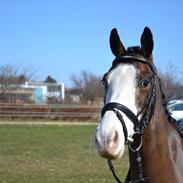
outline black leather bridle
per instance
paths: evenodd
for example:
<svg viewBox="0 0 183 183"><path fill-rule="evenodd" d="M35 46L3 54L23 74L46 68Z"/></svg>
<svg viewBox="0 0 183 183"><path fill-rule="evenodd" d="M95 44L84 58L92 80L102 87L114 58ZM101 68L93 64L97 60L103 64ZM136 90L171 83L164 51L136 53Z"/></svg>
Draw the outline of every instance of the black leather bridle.
<svg viewBox="0 0 183 183"><path fill-rule="evenodd" d="M129 145L129 151L133 152L135 154L136 160L137 173L138 175L137 180L136 180L132 182L131 178L130 177L130 170L129 170L125 183L139 183L146 182L151 179L150 178L143 175L143 171L141 153L140 148L141 150L142 142L142 137L144 129L148 126L154 113L156 98L156 81L155 83L156 68L147 60L143 57L129 56L121 56L123 57L118 57L113 61L113 65L110 71L117 65L120 63L139 63L146 64L149 68L153 75L153 77L151 80L151 87L149 92L140 111L139 111L137 115L133 113L130 109L125 106L121 104L116 102L112 102L105 104L102 110L101 114L102 118L104 114L108 111L113 111L116 115L120 122L121 122L124 133L125 139L125 143ZM125 122L124 122L122 114L125 114L128 119L134 124L134 131L133 135L129 138L127 128ZM122 183L116 174L111 160L108 160L108 164L111 171L114 177L118 183Z"/></svg>

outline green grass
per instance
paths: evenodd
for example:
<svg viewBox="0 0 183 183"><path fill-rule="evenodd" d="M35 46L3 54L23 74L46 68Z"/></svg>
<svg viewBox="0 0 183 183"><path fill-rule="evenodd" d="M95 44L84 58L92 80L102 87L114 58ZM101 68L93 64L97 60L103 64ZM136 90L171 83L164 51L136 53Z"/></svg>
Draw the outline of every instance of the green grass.
<svg viewBox="0 0 183 183"><path fill-rule="evenodd" d="M101 158L96 152L93 143L93 136L96 125L85 126L75 125L64 126L48 125L0 125L0 182L3 183L110 183L115 182L109 170L105 159ZM116 162L115 163L116 168L120 177L124 179L128 166L127 155L125 155L124 159Z"/></svg>

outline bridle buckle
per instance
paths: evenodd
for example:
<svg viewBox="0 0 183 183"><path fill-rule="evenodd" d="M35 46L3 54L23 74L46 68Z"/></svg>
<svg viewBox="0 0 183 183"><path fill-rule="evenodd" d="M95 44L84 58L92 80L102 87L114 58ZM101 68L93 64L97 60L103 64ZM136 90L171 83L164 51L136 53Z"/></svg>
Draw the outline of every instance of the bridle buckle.
<svg viewBox="0 0 183 183"><path fill-rule="evenodd" d="M137 131L135 132L129 137L133 139L133 142L131 143L129 143L129 147L132 152L136 152L140 150L142 146L143 140L142 134L139 132Z"/></svg>

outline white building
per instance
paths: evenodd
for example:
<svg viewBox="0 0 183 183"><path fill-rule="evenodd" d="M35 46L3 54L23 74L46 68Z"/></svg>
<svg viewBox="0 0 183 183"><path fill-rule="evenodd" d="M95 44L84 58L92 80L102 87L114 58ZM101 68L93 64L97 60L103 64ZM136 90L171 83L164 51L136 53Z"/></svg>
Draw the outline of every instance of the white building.
<svg viewBox="0 0 183 183"><path fill-rule="evenodd" d="M30 88L34 89L34 102L37 103L46 103L48 99L49 98L53 98L53 97L59 100L60 101L64 101L65 99L65 90L64 83L52 83L34 82L26 82L25 84L21 85L21 88L25 88L26 89Z"/></svg>

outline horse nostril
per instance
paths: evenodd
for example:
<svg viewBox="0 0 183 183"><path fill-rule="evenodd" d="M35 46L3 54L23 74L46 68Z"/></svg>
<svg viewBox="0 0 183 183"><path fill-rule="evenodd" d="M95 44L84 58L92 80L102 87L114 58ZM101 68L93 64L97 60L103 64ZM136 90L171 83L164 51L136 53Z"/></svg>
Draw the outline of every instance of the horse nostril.
<svg viewBox="0 0 183 183"><path fill-rule="evenodd" d="M109 147L113 147L117 145L118 143L119 138L117 137L119 136L117 131L115 129L110 136L108 140Z"/></svg>
<svg viewBox="0 0 183 183"><path fill-rule="evenodd" d="M94 139L95 145L98 145L96 146L100 145L101 141L100 135L98 130L96 130L96 133Z"/></svg>
<svg viewBox="0 0 183 183"><path fill-rule="evenodd" d="M119 132L115 131L114 142L117 143L118 141L118 133Z"/></svg>
<svg viewBox="0 0 183 183"><path fill-rule="evenodd" d="M94 138L95 145L99 145L99 141L96 135L95 136L95 140Z"/></svg>

